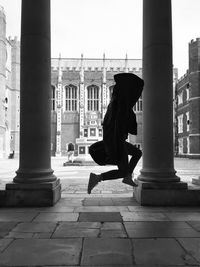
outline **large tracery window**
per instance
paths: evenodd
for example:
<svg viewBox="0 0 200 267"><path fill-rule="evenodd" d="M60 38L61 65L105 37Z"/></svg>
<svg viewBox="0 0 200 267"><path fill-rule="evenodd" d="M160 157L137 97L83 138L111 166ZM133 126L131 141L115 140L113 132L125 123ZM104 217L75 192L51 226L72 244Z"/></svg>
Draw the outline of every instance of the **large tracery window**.
<svg viewBox="0 0 200 267"><path fill-rule="evenodd" d="M65 87L65 100L66 98L65 105L65 110L68 111L77 111L77 87L73 85L70 85Z"/></svg>
<svg viewBox="0 0 200 267"><path fill-rule="evenodd" d="M56 96L55 98L56 91L54 86L51 86L51 108L54 112L55 108Z"/></svg>
<svg viewBox="0 0 200 267"><path fill-rule="evenodd" d="M87 95L88 107L88 111L99 111L99 87L95 85L90 85L92 86L88 86L87 91Z"/></svg>

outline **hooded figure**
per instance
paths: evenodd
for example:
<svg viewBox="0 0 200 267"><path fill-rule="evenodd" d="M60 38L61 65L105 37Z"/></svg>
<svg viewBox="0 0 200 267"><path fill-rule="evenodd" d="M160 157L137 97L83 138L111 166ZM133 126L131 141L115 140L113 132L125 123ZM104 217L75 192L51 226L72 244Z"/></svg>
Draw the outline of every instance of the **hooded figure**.
<svg viewBox="0 0 200 267"><path fill-rule="evenodd" d="M136 103L141 95L144 84L143 80L137 76L131 73L120 73L113 76L116 83L113 89L113 94L103 121L103 140L92 145L89 150L91 155L96 162L101 165L113 164L118 166L118 170L111 171L97 175L91 172L88 187L88 194L96 186L98 182L105 180L115 179L124 177L123 182L133 186L137 186L132 180L132 172L142 154L140 150L135 146L127 142L126 141L129 133L137 136L137 125L136 116L133 110L133 107ZM133 155L129 163L128 161L128 155Z"/></svg>
<svg viewBox="0 0 200 267"><path fill-rule="evenodd" d="M131 73L122 73L114 75L114 79L116 83L113 90L113 94L111 100L104 118L103 125L103 139L105 146L105 150L108 158L108 162L115 163L119 163L122 152L122 147L124 142L127 138L129 133L137 136L137 127L136 116L133 110L133 107L136 103L141 95L143 89L144 83L142 79L135 75Z"/></svg>

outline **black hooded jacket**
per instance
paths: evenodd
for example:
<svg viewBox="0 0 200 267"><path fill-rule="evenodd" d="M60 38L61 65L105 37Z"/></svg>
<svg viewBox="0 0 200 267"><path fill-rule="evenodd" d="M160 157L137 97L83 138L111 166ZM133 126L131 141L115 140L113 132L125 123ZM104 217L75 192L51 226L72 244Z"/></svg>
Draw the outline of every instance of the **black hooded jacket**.
<svg viewBox="0 0 200 267"><path fill-rule="evenodd" d="M119 84L119 82L115 85L111 101L108 106L107 111L104 118L103 125L103 140L107 157L106 161L116 164L120 162L122 154L124 143L128 136L128 133L135 135L137 135L137 125L136 116L133 110L133 106L135 105L139 98L142 92L143 88L143 80L136 76L136 77L142 81L140 85L135 86L132 84L128 83Z"/></svg>

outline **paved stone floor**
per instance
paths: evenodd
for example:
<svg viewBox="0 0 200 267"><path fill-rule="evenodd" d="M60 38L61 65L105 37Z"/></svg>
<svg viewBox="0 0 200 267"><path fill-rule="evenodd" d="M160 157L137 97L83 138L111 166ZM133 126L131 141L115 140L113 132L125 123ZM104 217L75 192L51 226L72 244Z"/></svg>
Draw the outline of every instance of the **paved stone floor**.
<svg viewBox="0 0 200 267"><path fill-rule="evenodd" d="M120 180L102 183L95 189L91 195L87 195L86 191L89 171L99 171L98 167L76 168L62 169L61 161L53 162L56 175L61 177L62 189L62 198L54 207L16 208L0 208L0 266L19 267L43 266L47 267L76 266L85 266L89 267L96 266L139 266L158 267L174 266L200 266L200 207L141 207L134 198L131 187L122 184ZM179 175L189 182L200 173L200 161L181 161L177 163L177 171ZM11 178L16 167L16 161L6 163L2 159L0 163L4 163L0 169L1 187ZM5 169L7 163L9 168Z"/></svg>

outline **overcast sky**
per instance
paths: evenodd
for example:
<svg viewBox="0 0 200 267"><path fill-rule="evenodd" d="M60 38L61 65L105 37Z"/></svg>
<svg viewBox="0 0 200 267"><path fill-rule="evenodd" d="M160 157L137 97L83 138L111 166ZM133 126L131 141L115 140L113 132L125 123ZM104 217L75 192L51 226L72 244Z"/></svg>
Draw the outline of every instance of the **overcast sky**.
<svg viewBox="0 0 200 267"><path fill-rule="evenodd" d="M62 57L80 57L82 52L85 57L89 57L102 58L104 52L107 58L125 58L126 52L129 58L142 58L142 0L51 0L52 57L58 57L60 52ZM173 59L174 67L177 67L179 71L179 77L183 75L188 67L188 43L193 39L200 37L200 0L172 0L173 30ZM7 36L20 36L20 12L21 0L0 0L0 5L4 7L7 21Z"/></svg>

